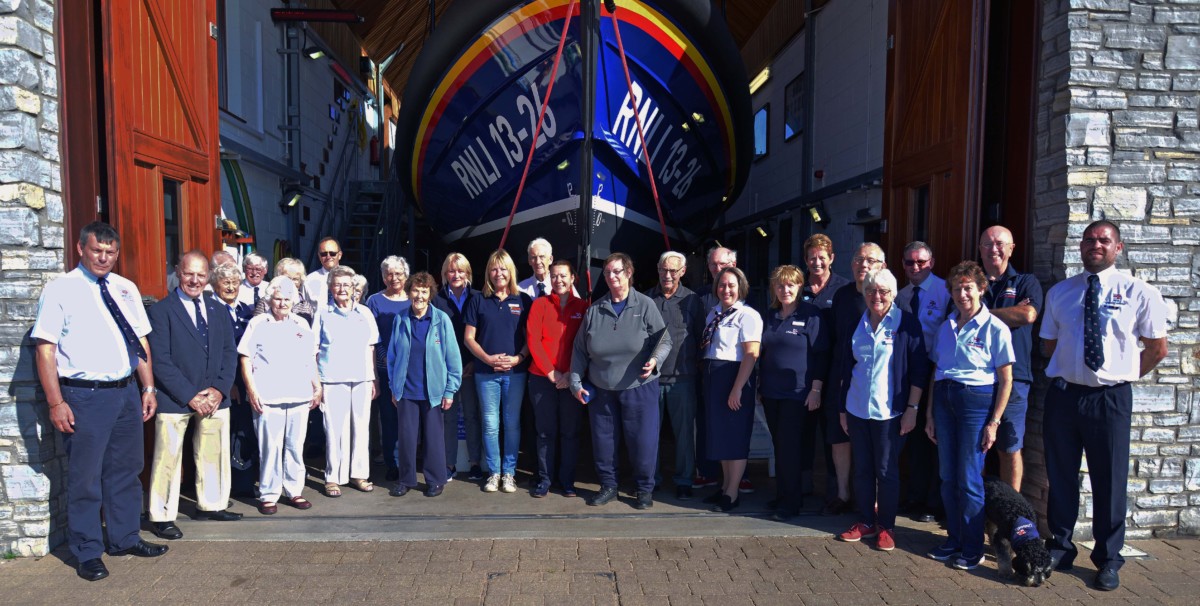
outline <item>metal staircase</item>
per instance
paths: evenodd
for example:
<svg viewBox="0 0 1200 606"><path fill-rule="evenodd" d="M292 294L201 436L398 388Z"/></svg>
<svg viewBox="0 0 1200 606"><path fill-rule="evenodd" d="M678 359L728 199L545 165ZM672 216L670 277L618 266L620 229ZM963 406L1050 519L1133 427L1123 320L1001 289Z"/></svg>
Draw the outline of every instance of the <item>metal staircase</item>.
<svg viewBox="0 0 1200 606"><path fill-rule="evenodd" d="M344 220L337 236L343 251L341 263L367 276L370 293L383 288L378 264L388 255L404 255L399 245L404 241L407 228L402 210L399 184L394 181L353 181L350 185Z"/></svg>

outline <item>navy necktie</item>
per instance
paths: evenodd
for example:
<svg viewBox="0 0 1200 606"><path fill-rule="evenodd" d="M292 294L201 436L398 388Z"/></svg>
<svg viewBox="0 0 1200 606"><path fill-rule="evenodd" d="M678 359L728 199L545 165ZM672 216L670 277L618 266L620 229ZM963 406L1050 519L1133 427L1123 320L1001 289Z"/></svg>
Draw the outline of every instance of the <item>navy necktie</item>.
<svg viewBox="0 0 1200 606"><path fill-rule="evenodd" d="M204 318L201 308L201 302L199 297L191 300L193 301L195 308L195 317L197 330L206 349L208 346L208 325Z"/></svg>
<svg viewBox="0 0 1200 606"><path fill-rule="evenodd" d="M544 282L538 282L537 290L538 290L537 294L537 298L539 298L548 295Z"/></svg>
<svg viewBox="0 0 1200 606"><path fill-rule="evenodd" d="M254 291L253 302L256 307L258 303L260 298L260 286L255 286Z"/></svg>
<svg viewBox="0 0 1200 606"><path fill-rule="evenodd" d="M1100 292L1099 277L1093 274L1088 276L1088 287L1085 294L1084 305L1084 361L1086 366L1094 372L1098 371L1104 363L1104 355L1099 314Z"/></svg>
<svg viewBox="0 0 1200 606"><path fill-rule="evenodd" d="M136 367L138 357L143 361L147 360L147 354L139 339L109 291L107 281L107 276L97 279L103 303L113 318L126 344L131 368Z"/></svg>
<svg viewBox="0 0 1200 606"><path fill-rule="evenodd" d="M921 288L918 286L914 286L911 299L910 300L910 311L914 316L919 315L920 309L920 296Z"/></svg>

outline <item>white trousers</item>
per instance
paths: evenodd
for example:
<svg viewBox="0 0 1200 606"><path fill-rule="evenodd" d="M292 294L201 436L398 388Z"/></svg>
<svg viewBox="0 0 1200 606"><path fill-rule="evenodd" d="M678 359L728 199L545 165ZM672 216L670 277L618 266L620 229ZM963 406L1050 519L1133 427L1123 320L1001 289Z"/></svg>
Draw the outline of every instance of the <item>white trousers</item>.
<svg viewBox="0 0 1200 606"><path fill-rule="evenodd" d="M210 417L188 414L160 413L155 416L155 436L149 492L148 516L151 522L173 522L177 519L181 479L182 446L189 421L195 416L198 425L193 429L193 451L195 466L195 481L198 509L205 511L218 511L226 509L230 493L230 439L229 426L230 412L228 408L219 410Z"/></svg>
<svg viewBox="0 0 1200 606"><path fill-rule="evenodd" d="M309 401L284 404L263 404L263 412L254 416L255 428L259 445L260 478L259 485L260 501L266 503L277 503L283 495L289 498L301 495L306 480L306 470L303 459L303 451L309 413Z"/></svg>
<svg viewBox="0 0 1200 606"><path fill-rule="evenodd" d="M327 463L325 473L325 483L346 484L352 479L368 479L370 466L369 442L370 426L370 413L372 381L351 383L323 383L324 400L322 404L326 441Z"/></svg>

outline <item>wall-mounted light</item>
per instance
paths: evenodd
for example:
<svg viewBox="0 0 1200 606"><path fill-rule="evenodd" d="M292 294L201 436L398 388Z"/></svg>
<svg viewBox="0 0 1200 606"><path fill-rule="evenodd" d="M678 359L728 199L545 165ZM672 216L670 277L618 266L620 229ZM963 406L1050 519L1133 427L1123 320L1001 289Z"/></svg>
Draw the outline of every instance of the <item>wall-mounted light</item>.
<svg viewBox="0 0 1200 606"><path fill-rule="evenodd" d="M821 225L826 223L830 220L824 210L822 203L819 202L812 206L808 207L808 212L811 220L814 224Z"/></svg>
<svg viewBox="0 0 1200 606"><path fill-rule="evenodd" d="M306 48L305 47L304 52L310 59L315 60L325 56L324 50L317 46L310 46Z"/></svg>
<svg viewBox="0 0 1200 606"><path fill-rule="evenodd" d="M769 80L770 76L770 68L765 66L749 83L749 90L751 95L755 94L759 88Z"/></svg>
<svg viewBox="0 0 1200 606"><path fill-rule="evenodd" d="M298 187L292 186L285 189L281 198L278 203L281 209L286 215L293 207L297 206L303 195L302 190Z"/></svg>
<svg viewBox="0 0 1200 606"><path fill-rule="evenodd" d="M769 234L762 226L758 226L754 228L758 235L763 238L767 238Z"/></svg>

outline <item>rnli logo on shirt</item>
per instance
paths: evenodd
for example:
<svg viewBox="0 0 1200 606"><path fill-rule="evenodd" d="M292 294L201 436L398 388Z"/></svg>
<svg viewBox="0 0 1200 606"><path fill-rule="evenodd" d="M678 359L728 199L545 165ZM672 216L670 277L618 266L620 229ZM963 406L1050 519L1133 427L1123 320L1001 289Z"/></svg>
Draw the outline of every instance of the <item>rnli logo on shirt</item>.
<svg viewBox="0 0 1200 606"><path fill-rule="evenodd" d="M796 328L792 328L784 332L786 334L795 336L800 334L799 330Z"/></svg>
<svg viewBox="0 0 1200 606"><path fill-rule="evenodd" d="M1013 287L1008 287L1003 291L1002 297L1005 298L1015 299L1017 295L1016 289Z"/></svg>
<svg viewBox="0 0 1200 606"><path fill-rule="evenodd" d="M883 331L882 342L885 344L890 344L894 341L895 335L895 331L892 329L886 329Z"/></svg>
<svg viewBox="0 0 1200 606"><path fill-rule="evenodd" d="M123 289L120 291L120 295L123 301L127 303L133 303L133 296L131 292L127 289Z"/></svg>
<svg viewBox="0 0 1200 606"><path fill-rule="evenodd" d="M969 347L980 349L985 349L986 345L983 339L979 337L973 337L968 343Z"/></svg>
<svg viewBox="0 0 1200 606"><path fill-rule="evenodd" d="M297 332L294 336L298 339L303 339L303 335L304 336L302 332Z"/></svg>
<svg viewBox="0 0 1200 606"><path fill-rule="evenodd" d="M1116 310L1128 303L1120 293L1112 293L1105 305L1107 308Z"/></svg>
<svg viewBox="0 0 1200 606"><path fill-rule="evenodd" d="M521 307L520 304L510 303L508 306L511 315L520 315L521 311Z"/></svg>

